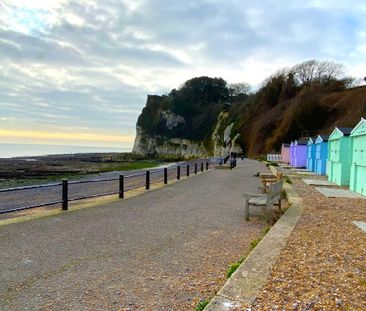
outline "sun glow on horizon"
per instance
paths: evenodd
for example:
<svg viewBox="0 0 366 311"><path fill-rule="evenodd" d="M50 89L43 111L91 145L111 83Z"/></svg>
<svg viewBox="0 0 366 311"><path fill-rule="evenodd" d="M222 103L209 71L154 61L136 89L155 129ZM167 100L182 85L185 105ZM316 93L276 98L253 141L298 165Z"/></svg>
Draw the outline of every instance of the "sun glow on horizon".
<svg viewBox="0 0 366 311"><path fill-rule="evenodd" d="M38 131L10 130L0 129L0 141L3 142L29 143L40 144L48 143L57 144L69 144L90 145L90 143L102 146L117 147L126 147L132 146L134 139L134 135L116 135L93 133L83 133L79 132L71 133L60 132Z"/></svg>

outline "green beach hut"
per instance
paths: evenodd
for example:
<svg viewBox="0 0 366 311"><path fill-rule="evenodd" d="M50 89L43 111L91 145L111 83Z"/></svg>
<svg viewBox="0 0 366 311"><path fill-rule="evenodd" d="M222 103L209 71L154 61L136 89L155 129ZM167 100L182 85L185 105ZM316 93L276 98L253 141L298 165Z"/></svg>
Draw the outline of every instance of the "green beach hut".
<svg viewBox="0 0 366 311"><path fill-rule="evenodd" d="M350 135L352 131L352 128L341 128L335 127L334 131L333 131L328 140L328 162L327 164L328 180L337 184L341 186L349 186L350 180L351 167L352 159L352 145Z"/></svg>
<svg viewBox="0 0 366 311"><path fill-rule="evenodd" d="M361 194L366 196L366 119L362 118L356 127L352 130L351 134L352 144L352 163L351 168L350 189Z"/></svg>

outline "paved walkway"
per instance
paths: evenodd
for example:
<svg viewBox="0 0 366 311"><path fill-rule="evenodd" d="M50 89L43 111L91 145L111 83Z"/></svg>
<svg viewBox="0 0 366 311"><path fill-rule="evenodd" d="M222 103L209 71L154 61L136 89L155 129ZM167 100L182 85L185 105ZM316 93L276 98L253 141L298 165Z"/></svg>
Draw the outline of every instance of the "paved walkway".
<svg viewBox="0 0 366 311"><path fill-rule="evenodd" d="M189 310L204 295L212 294L225 282L224 275L228 264L240 258L251 240L257 237L264 224L259 221L245 222L241 192L255 192L259 186L259 179L252 176L257 172L265 169L264 165L252 160L239 161L239 167L233 171L223 170L214 170L130 199L46 218L0 227L0 310Z"/></svg>

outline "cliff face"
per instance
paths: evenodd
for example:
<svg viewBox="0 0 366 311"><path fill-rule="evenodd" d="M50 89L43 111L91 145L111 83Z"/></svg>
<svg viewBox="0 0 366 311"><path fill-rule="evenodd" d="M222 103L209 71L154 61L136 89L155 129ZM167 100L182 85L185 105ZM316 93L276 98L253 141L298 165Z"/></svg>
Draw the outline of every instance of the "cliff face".
<svg viewBox="0 0 366 311"><path fill-rule="evenodd" d="M212 156L226 156L232 151L253 156L264 153L278 151L282 143L291 141L303 136L312 136L320 133L327 134L333 130L334 126L347 127L354 127L361 118L366 116L366 87L347 88L343 80L332 80L324 82L301 84L296 84L287 76L278 76L270 78L265 85L254 94L230 96L225 81L221 79L204 77L188 80L180 90L173 90L168 95L160 96L148 96L147 102L137 122L137 134L133 151L140 154L162 157L181 158Z"/></svg>
<svg viewBox="0 0 366 311"><path fill-rule="evenodd" d="M187 81L180 90L172 90L169 95L161 96L148 96L147 103L138 120L136 128L136 138L132 152L153 156L176 158L184 158L201 157L217 155L226 155L232 150L241 151L240 146L236 144L239 140L231 136L233 125L227 122L228 116L223 114L223 110L229 105L228 101L229 97L225 81L217 78L200 77Z"/></svg>
<svg viewBox="0 0 366 311"><path fill-rule="evenodd" d="M167 158L181 158L186 159L196 157L203 157L211 155L206 148L203 143L193 142L187 139L176 138L172 138L168 139L163 136L150 136L144 132L144 131L141 127L137 126L136 131L136 136L133 149L133 152L139 154L162 157Z"/></svg>

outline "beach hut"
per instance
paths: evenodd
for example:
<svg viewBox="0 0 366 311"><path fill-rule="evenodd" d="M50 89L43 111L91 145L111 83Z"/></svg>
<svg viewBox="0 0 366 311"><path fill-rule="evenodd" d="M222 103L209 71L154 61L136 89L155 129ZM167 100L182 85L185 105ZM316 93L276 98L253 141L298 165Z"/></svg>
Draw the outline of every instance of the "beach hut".
<svg viewBox="0 0 366 311"><path fill-rule="evenodd" d="M328 180L337 184L341 186L348 186L350 182L350 178L352 157L352 147L350 135L353 128L340 128L336 127L333 131L328 140L328 164L327 168Z"/></svg>
<svg viewBox="0 0 366 311"><path fill-rule="evenodd" d="M307 142L307 161L306 166L307 170L311 171L315 171L315 143L316 137L311 137L313 138L309 138Z"/></svg>
<svg viewBox="0 0 366 311"><path fill-rule="evenodd" d="M328 141L329 135L318 135L315 141L315 173L322 175L326 175L326 170L328 154Z"/></svg>
<svg viewBox="0 0 366 311"><path fill-rule="evenodd" d="M290 162L289 160L291 166L293 166L294 162L294 143L295 142L291 141L289 150L290 160Z"/></svg>
<svg viewBox="0 0 366 311"><path fill-rule="evenodd" d="M287 164L290 163L290 144L283 143L281 149L281 158L282 162L287 163Z"/></svg>
<svg viewBox="0 0 366 311"><path fill-rule="evenodd" d="M306 167L307 153L307 141L305 140L296 140L294 144L293 155L293 166L299 168Z"/></svg>
<svg viewBox="0 0 366 311"><path fill-rule="evenodd" d="M363 195L366 195L366 119L362 118L356 127L352 130L351 134L352 154L351 174L350 183L350 189Z"/></svg>

